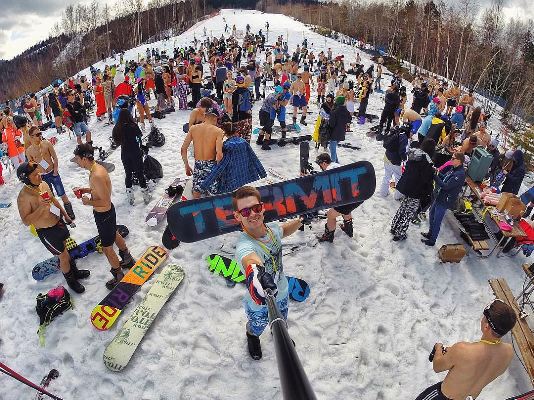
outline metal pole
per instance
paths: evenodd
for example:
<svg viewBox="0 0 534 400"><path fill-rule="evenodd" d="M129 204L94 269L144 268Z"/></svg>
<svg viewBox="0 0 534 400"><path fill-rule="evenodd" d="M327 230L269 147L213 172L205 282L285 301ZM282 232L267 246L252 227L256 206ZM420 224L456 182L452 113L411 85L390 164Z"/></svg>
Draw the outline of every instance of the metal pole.
<svg viewBox="0 0 534 400"><path fill-rule="evenodd" d="M271 332L274 338L276 352L276 356L284 400L317 400L315 395L297 354L293 343L287 330L287 324L277 307L275 297L270 289L266 289L266 300L270 322Z"/></svg>

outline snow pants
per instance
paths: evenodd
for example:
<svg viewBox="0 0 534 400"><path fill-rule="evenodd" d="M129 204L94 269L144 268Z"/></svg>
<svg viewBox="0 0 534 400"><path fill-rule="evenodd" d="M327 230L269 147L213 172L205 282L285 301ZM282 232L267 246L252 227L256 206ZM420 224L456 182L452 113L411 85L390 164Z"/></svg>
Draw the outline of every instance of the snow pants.
<svg viewBox="0 0 534 400"><path fill-rule="evenodd" d="M402 199L401 204L394 217L392 221L391 227L391 231L394 236L405 237L411 220L413 219L418 209L420 204L420 200L414 198L406 197Z"/></svg>
<svg viewBox="0 0 534 400"><path fill-rule="evenodd" d="M393 177L395 183L398 182L402 174L401 166L394 165L388 160L384 160L384 177L381 186L379 195L382 197L387 197L389 194L390 179ZM394 199L399 200L404 196L399 192L395 190Z"/></svg>

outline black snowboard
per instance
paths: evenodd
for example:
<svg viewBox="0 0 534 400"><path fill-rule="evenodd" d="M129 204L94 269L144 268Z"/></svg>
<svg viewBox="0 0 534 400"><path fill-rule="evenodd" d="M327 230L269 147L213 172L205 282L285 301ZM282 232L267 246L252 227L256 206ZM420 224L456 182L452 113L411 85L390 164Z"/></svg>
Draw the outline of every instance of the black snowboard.
<svg viewBox="0 0 534 400"><path fill-rule="evenodd" d="M337 168L287 181L279 182L258 188L264 204L266 222L295 217L302 214L314 212L322 209L364 201L373 195L376 185L375 171L371 163L367 161L360 161ZM238 230L240 226L233 216L232 199L231 193L176 203L170 207L167 213L168 228L164 238L167 248L175 248L180 241L188 243L195 242ZM174 236L174 246L168 246L170 233Z"/></svg>
<svg viewBox="0 0 534 400"><path fill-rule="evenodd" d="M300 145L300 171L302 174L306 174L313 168L310 168L309 161L309 151L310 149L309 142L301 142Z"/></svg>

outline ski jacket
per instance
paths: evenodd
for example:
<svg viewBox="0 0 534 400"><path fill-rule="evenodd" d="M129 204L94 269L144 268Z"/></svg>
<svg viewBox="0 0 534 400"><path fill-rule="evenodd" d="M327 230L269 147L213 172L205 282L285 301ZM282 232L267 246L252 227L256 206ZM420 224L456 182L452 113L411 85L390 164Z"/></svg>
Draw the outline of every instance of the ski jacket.
<svg viewBox="0 0 534 400"><path fill-rule="evenodd" d="M338 105L333 108L330 114L329 124L331 128L330 138L328 139L335 141L341 141L345 140L346 126L350 123L352 118L350 114L345 105Z"/></svg>
<svg viewBox="0 0 534 400"><path fill-rule="evenodd" d="M122 95L131 96L133 95L133 90L130 84L124 81L117 85L117 87L116 85L114 97L115 95L115 100L120 96Z"/></svg>
<svg viewBox="0 0 534 400"><path fill-rule="evenodd" d="M80 102L76 101L72 102L74 103L67 103L66 108L68 110L73 122L75 123L84 122L85 120L85 110L84 106L82 106Z"/></svg>
<svg viewBox="0 0 534 400"><path fill-rule="evenodd" d="M440 142L442 138L446 137L445 126L445 122L441 119L436 117L432 117L431 124L428 130L426 137L428 139L433 139L436 143L436 144Z"/></svg>
<svg viewBox="0 0 534 400"><path fill-rule="evenodd" d="M155 77L155 81L156 93L159 94L165 94L165 85L162 74L156 74Z"/></svg>
<svg viewBox="0 0 534 400"><path fill-rule="evenodd" d="M456 113L453 113L450 119L451 123L455 125L457 129L461 129L463 127L464 123L464 117L462 113L454 112Z"/></svg>
<svg viewBox="0 0 534 400"><path fill-rule="evenodd" d="M421 199L430 196L432 192L433 186L432 184L434 171L432 166L432 162L428 154L419 149L412 149L408 154L408 161L406 162L405 169L401 177L396 186L396 190L408 197L417 199Z"/></svg>
<svg viewBox="0 0 534 400"><path fill-rule="evenodd" d="M386 93L385 98L385 103L384 110L393 112L394 111L399 107L400 101L400 97L398 92L396 91L390 91Z"/></svg>
<svg viewBox="0 0 534 400"><path fill-rule="evenodd" d="M227 73L228 71L226 67L222 66L223 67L218 67L215 72L216 83L220 84L225 82L224 81L227 79Z"/></svg>
<svg viewBox="0 0 534 400"><path fill-rule="evenodd" d="M390 132L389 136L390 135L396 135L397 137L396 139L392 139L393 146L389 147L389 145L386 149L385 155L390 162L394 165L401 166L402 161L406 160L406 151L408 143L408 138L406 134L402 132ZM387 136L384 139L384 146L386 146Z"/></svg>
<svg viewBox="0 0 534 400"><path fill-rule="evenodd" d="M204 190L208 190L215 181L219 179L219 192L222 193L232 192L242 186L267 176L264 168L248 142L244 139L240 137L232 137L223 142L223 159L212 169L210 173L200 186Z"/></svg>
<svg viewBox="0 0 534 400"><path fill-rule="evenodd" d="M2 134L2 142L7 144L7 152L9 157L14 157L20 154L24 153L24 146L20 143L20 139L22 135L21 131L13 126L7 126Z"/></svg>
<svg viewBox="0 0 534 400"><path fill-rule="evenodd" d="M421 135L426 137L428 132L430 128L435 114L439 111L435 103L431 103L428 110L428 115L424 118L423 119L421 125L418 130L417 133Z"/></svg>
<svg viewBox="0 0 534 400"><path fill-rule="evenodd" d="M512 193L517 195L521 186L524 177L526 172L525 168L523 151L519 150L516 150L513 155L513 166L509 173L507 174L502 187L502 192Z"/></svg>
<svg viewBox="0 0 534 400"><path fill-rule="evenodd" d="M424 88L426 89L416 89L413 94L413 98L412 109L413 109L418 112L423 108L427 107L429 103L429 101L428 97L429 93L428 89Z"/></svg>
<svg viewBox="0 0 534 400"><path fill-rule="evenodd" d="M456 206L457 199L462 189L465 179L465 171L463 165L456 167L456 168L450 165L441 170L440 173L434 175L434 182L436 183L437 193L434 201L445 206L449 209L454 209Z"/></svg>

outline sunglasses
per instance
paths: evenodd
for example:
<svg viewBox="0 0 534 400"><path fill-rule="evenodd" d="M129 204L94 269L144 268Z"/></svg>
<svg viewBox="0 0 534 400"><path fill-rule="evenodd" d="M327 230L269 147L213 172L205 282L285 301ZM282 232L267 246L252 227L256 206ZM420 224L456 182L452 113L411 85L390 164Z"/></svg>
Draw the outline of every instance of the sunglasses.
<svg viewBox="0 0 534 400"><path fill-rule="evenodd" d="M263 203L259 203L249 207L245 207L240 210L237 211L239 214L246 218L250 216L253 212L257 214L258 214L263 211Z"/></svg>
<svg viewBox="0 0 534 400"><path fill-rule="evenodd" d="M499 335L503 335L502 331L496 327L492 319L490 312L491 312L491 308L494 303L498 301L504 304L506 304L505 302L500 299L494 299L492 302L487 305L484 309L483 314L485 317L492 330Z"/></svg>

